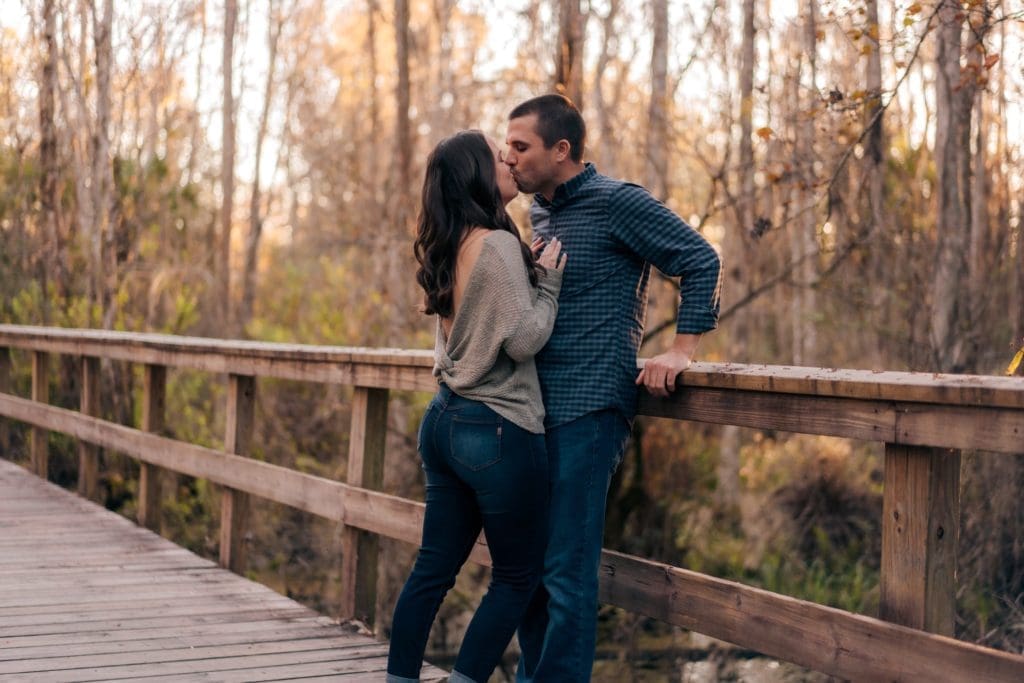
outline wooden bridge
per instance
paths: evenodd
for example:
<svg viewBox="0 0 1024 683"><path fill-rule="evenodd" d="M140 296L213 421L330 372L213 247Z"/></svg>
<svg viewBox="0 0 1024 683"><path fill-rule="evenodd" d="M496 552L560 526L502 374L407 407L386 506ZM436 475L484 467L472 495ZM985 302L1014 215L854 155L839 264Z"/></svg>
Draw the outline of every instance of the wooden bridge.
<svg viewBox="0 0 1024 683"><path fill-rule="evenodd" d="M159 468L203 478L222 486L220 565L241 573L248 496L257 496L345 524L342 547L343 616L374 624L379 535L418 544L423 504L381 493L389 390L434 391L430 353L241 342L154 335L0 325L0 415L32 425L30 449L34 473L46 478L48 429L79 440L79 491L84 499L96 498L98 446L129 455L140 461L139 523L144 527L157 525ZM602 601L844 679L902 681L1024 681L1024 657L953 640L958 529L960 450L1024 453L1024 379L698 363L684 375L684 388L668 399L641 397L641 415L864 440L885 443L880 617L875 619L616 552L604 551L601 572ZM69 661L76 671L100 671L106 665L130 667L128 677L144 674L223 680L227 671L272 669L274 657L285 657L309 677L340 674L316 666L345 666L342 643L351 633L188 554L60 490L5 466L0 471L0 660L0 672L45 670L56 680L76 679L58 672ZM334 481L249 459L257 376L354 386L347 481ZM221 452L163 437L166 372L169 366L227 375L229 385L225 447ZM198 624L173 622L159 651L185 653L211 629L226 639L193 657L168 654L167 668L129 653L148 635L138 630L169 596L162 581L142 579L143 573L197 577L192 588L182 578L180 589L203 608ZM142 423L138 429L97 419L99 362L103 358L145 366ZM82 395L79 412L47 405L51 353L80 357ZM254 611L239 622L245 629L214 628L219 602L206 579ZM32 398L11 396L12 362L32 362ZM102 606L75 587L83 570L111 602ZM19 625L47 624L38 643L23 642ZM94 543L109 560L69 561ZM190 669L188 662L230 660L224 671ZM381 652L367 637L347 649ZM482 541L470 557L481 564L490 562ZM244 635L267 621L278 634ZM284 628L281 620L297 622L301 637ZM306 638L317 641L312 649L290 646ZM86 642L108 642L110 647L91 650ZM8 440L0 423L0 454ZM132 547L150 549L136 561ZM66 594L70 607L54 607ZM50 504L66 511L47 515Z"/></svg>

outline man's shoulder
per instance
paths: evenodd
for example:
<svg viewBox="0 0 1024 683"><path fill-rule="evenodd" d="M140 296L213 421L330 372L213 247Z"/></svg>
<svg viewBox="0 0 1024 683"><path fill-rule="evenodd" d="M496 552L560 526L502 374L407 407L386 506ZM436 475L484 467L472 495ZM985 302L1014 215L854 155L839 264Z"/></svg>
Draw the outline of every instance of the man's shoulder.
<svg viewBox="0 0 1024 683"><path fill-rule="evenodd" d="M610 202L619 203L630 203L650 201L654 200L653 196L645 187L630 181L596 173L587 184L587 189L605 196Z"/></svg>

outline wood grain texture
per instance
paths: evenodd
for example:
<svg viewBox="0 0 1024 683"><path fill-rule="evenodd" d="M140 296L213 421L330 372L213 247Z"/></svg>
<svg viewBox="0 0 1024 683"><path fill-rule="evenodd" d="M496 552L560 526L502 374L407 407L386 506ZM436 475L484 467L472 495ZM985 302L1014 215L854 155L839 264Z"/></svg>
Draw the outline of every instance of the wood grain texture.
<svg viewBox="0 0 1024 683"><path fill-rule="evenodd" d="M602 556L600 599L627 609L844 679L856 681L888 681L932 683L936 681L958 681L1016 683L1024 679L1024 656L1014 655L835 609L677 568L605 550Z"/></svg>
<svg viewBox="0 0 1024 683"><path fill-rule="evenodd" d="M0 345L0 393L10 394L12 390L11 377L12 363L10 349ZM10 445L10 425L8 420L0 416L0 453L5 453L9 451Z"/></svg>
<svg viewBox="0 0 1024 683"><path fill-rule="evenodd" d="M220 565L240 574L244 573L246 562L246 544L250 507L249 498L245 488L225 487L221 494L220 537L219 551ZM256 384L255 377L231 374L229 379L225 433L225 452L248 456L251 451L254 425Z"/></svg>
<svg viewBox="0 0 1024 683"><path fill-rule="evenodd" d="M880 616L888 621L945 635L953 635L956 603L956 568L960 505L959 501L960 453L936 449L887 445L885 453L885 474L883 498L882 555L880 582Z"/></svg>
<svg viewBox="0 0 1024 683"><path fill-rule="evenodd" d="M253 342L152 334L9 325L0 325L0 346L116 359L218 372L386 388L430 391L437 388L431 374L432 352L424 350L376 349ZM1024 409L1024 378L762 365L696 362L681 377L682 386L813 396L980 407Z"/></svg>
<svg viewBox="0 0 1024 683"><path fill-rule="evenodd" d="M78 479L78 494L92 501L98 499L99 467L99 458L98 449L92 444L79 440L77 449L79 462ZM80 412L84 415L99 416L100 406L99 386L100 374L100 359L91 357L80 357L81 369Z"/></svg>
<svg viewBox="0 0 1024 683"><path fill-rule="evenodd" d="M156 434L162 434L165 428L166 370L165 366L146 364L144 371L142 422L142 430ZM161 502L160 470L150 463L140 462L138 518L139 524L156 531L160 530Z"/></svg>
<svg viewBox="0 0 1024 683"><path fill-rule="evenodd" d="M49 355L41 351L33 351L32 356L32 381L31 396L33 401L47 403L49 399ZM48 479L48 431L33 426L30 432L30 444L29 449L31 465L34 473L42 479Z"/></svg>
<svg viewBox="0 0 1024 683"><path fill-rule="evenodd" d="M347 473L347 484L365 489L378 490L382 486L389 394L387 389L356 387L353 392ZM342 601L340 612L343 618L356 619L372 627L376 622L376 606L378 571L379 537L347 525L342 534L342 565L341 569Z"/></svg>
<svg viewBox="0 0 1024 683"><path fill-rule="evenodd" d="M0 680L69 681L161 678L165 680L280 680L303 676L337 680L384 679L387 645L357 632L355 626L333 622L261 585L219 568L123 518L40 479L6 461L0 460L0 607ZM422 680L441 681L447 673L425 664ZM71 544L79 530L90 533L90 542ZM133 568L127 571L119 557Z"/></svg>

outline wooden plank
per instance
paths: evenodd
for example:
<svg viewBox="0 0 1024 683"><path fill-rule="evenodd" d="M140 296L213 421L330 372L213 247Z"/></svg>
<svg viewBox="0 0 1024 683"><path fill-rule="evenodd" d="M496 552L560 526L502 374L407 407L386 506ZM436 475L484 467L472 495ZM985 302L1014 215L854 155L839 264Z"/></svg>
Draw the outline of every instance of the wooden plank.
<svg viewBox="0 0 1024 683"><path fill-rule="evenodd" d="M325 628L329 625L325 617L301 615L297 617L256 617L246 622L198 623L165 627L159 627L136 631L116 629L91 631L82 633L68 633L0 638L0 659L9 659L7 652L15 652L28 647L38 647L51 649L55 646L66 647L78 645L104 647L113 647L117 644L159 640L163 641L194 637L204 639L217 634L239 634L257 638L259 634L274 633L279 637L285 633L291 633L294 629Z"/></svg>
<svg viewBox="0 0 1024 683"><path fill-rule="evenodd" d="M701 388L683 388L667 399L657 399L645 393L639 397L638 414L656 417L810 434L826 435L868 441L949 448L982 448L996 452L1018 453L1024 440L1024 412L1018 409L959 407L931 404L900 403L872 400Z"/></svg>
<svg viewBox="0 0 1024 683"><path fill-rule="evenodd" d="M98 417L100 413L99 381L100 377L100 359L83 355L81 362L80 412L85 415ZM94 445L79 440L78 445L79 466L78 473L78 494L89 500L98 500L99 493L98 484L98 450Z"/></svg>
<svg viewBox="0 0 1024 683"><path fill-rule="evenodd" d="M142 430L156 434L163 434L165 427L166 383L166 367L158 365L146 364L144 371ZM139 488L138 523L142 526L156 531L160 530L161 512L161 502L160 469L151 464L143 461L140 465Z"/></svg>
<svg viewBox="0 0 1024 683"><path fill-rule="evenodd" d="M32 352L32 383L31 396L33 401L47 403L49 399L49 357L45 352L36 351ZM30 434L30 459L33 471L36 475L45 480L48 476L48 431L33 427Z"/></svg>
<svg viewBox="0 0 1024 683"><path fill-rule="evenodd" d="M326 383L433 392L438 386L431 372L433 354L429 351L377 350L371 349L248 342L149 334L0 325L0 345L78 355L89 355L137 363L147 363L212 372Z"/></svg>
<svg viewBox="0 0 1024 683"><path fill-rule="evenodd" d="M11 372L12 368L12 362L9 348L5 346L0 346L0 393L10 394L12 390ZM0 416L0 454L5 454L10 452L10 426L9 421Z"/></svg>
<svg viewBox="0 0 1024 683"><path fill-rule="evenodd" d="M956 570L960 505L959 499L960 453L927 448L886 445L884 477L880 615L883 619L911 627L951 636L954 632L956 597Z"/></svg>
<svg viewBox="0 0 1024 683"><path fill-rule="evenodd" d="M327 651L338 652L353 651L357 654L365 654L368 646L364 638L355 639L348 635L335 635L330 637L310 638L295 640L276 640L257 643L219 644L199 643L188 647L154 649L150 651L140 651L104 654L92 652L82 655L71 655L62 651L33 659L25 658L18 661L0 662L0 675L21 674L40 672L67 671L69 676L74 676L77 669L137 665L143 666L218 658L231 658L288 653L307 653Z"/></svg>
<svg viewBox="0 0 1024 683"><path fill-rule="evenodd" d="M912 682L957 681L1016 683L1024 679L1024 656L1010 654L796 599L666 565L605 550L602 556L600 592L602 601L720 639L842 679Z"/></svg>
<svg viewBox="0 0 1024 683"><path fill-rule="evenodd" d="M884 441L895 439L895 410L885 402L792 395L783 395L740 390L692 389L687 388L666 399L657 399L647 394L641 394L639 402L639 413L644 415L800 433L839 436L870 441Z"/></svg>
<svg viewBox="0 0 1024 683"><path fill-rule="evenodd" d="M873 400L1014 408L1024 408L1024 383L1018 378L995 376L802 367L728 363L695 362L679 379L684 387L702 387Z"/></svg>
<svg viewBox="0 0 1024 683"><path fill-rule="evenodd" d="M265 587L256 585L250 588L233 585L227 585L214 590L184 590L180 587L157 586L151 585L134 588L121 588L113 595L84 594L80 592L69 595L65 594L63 603L55 598L18 599L12 598L0 603L0 615L13 616L24 614L43 614L74 610L85 611L109 609L115 610L132 607L149 610L161 607L172 607L176 604L189 604L193 602L250 599L254 596L265 597Z"/></svg>
<svg viewBox="0 0 1024 683"><path fill-rule="evenodd" d="M377 649L355 659L329 659L307 663L291 663L283 657L277 659L277 663L268 662L266 666L224 670L218 669L213 672L194 678L190 676L188 680L214 680L220 683L255 683L263 681L274 681L289 680L297 676L318 676L321 680L372 681L380 683L386 670L386 650ZM146 675L145 681L182 681L185 674L178 671L167 674ZM110 675L123 675L124 671L118 670L107 671L97 670L93 675L99 678L80 678L76 676L76 681L85 680L107 680ZM421 680L440 680L436 673L428 679L421 676ZM47 678L34 678L33 683L44 683ZM61 681L59 677L53 681Z"/></svg>
<svg viewBox="0 0 1024 683"><path fill-rule="evenodd" d="M356 386L353 396L347 470L347 484L363 488L379 490L383 483L383 475L389 391ZM378 536L355 528L345 527L342 537L342 600L340 614L343 619L356 619L372 627L376 621L377 571L379 544Z"/></svg>
<svg viewBox="0 0 1024 683"><path fill-rule="evenodd" d="M31 612L27 614L5 614L1 630L32 626L52 626L77 625L76 630L89 630L92 623L99 622L108 623L112 620L120 621L123 628L132 628L134 623L154 618L138 608L95 610L69 608L62 612ZM154 612L162 619L181 617L199 617L265 609L297 609L296 603L282 596L265 593L257 596L235 596L228 600L216 600L211 595L202 596L205 600L190 604L171 606Z"/></svg>
<svg viewBox="0 0 1024 683"><path fill-rule="evenodd" d="M437 382L431 377L432 353L428 351L388 350L237 341L166 335L8 325L0 325L0 346L81 355L92 355L127 361L168 365L217 372L397 389L433 391ZM949 375L928 373L696 362L680 377L684 387L744 390L775 394L795 394L872 400L1013 408L1024 408L1024 378L971 375ZM413 372L389 372L403 367ZM359 374L372 366L376 371Z"/></svg>
<svg viewBox="0 0 1024 683"><path fill-rule="evenodd" d="M293 642L307 639L338 638L351 638L351 634L342 632L338 625L318 623L311 621L307 624L297 622L282 630L280 622L262 622L256 621L225 631L223 627L198 627L186 633L172 630L165 632L159 637L129 640L119 640L107 639L84 643L60 643L60 654L64 657L98 654L146 653L168 649L206 647L225 645L256 645L268 642ZM41 658L53 652L54 644L45 644L0 648L0 662Z"/></svg>
<svg viewBox="0 0 1024 683"><path fill-rule="evenodd" d="M246 539L250 506L248 496L244 489L227 487L222 491L221 503L219 559L221 565L239 574L244 573L246 558ZM255 377L242 376L231 374L229 378L228 399L226 422L225 452L244 455L250 454L254 422L255 396Z"/></svg>
<svg viewBox="0 0 1024 683"><path fill-rule="evenodd" d="M895 443L905 445L928 446L964 450L983 450L1019 454L1024 450L1024 411L995 408L980 408L910 404L902 404L896 414Z"/></svg>
<svg viewBox="0 0 1024 683"><path fill-rule="evenodd" d="M184 626L196 623L237 623L256 618L310 616L310 610L297 604L293 607L273 609L259 608L212 614L187 616L159 616L141 617L131 620L130 628L140 630ZM87 624L79 623L31 625L15 626L0 625L0 638L5 638L18 636L80 633L92 631L105 631L125 628L127 620L121 619L91 621Z"/></svg>

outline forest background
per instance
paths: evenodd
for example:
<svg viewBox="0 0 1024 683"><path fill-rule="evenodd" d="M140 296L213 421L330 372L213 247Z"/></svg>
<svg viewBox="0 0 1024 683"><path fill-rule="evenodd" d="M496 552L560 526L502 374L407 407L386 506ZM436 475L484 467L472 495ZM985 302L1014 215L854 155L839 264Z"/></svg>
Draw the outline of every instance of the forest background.
<svg viewBox="0 0 1024 683"><path fill-rule="evenodd" d="M1024 164L1024 8L1019 0L636 0L140 0L1 0L0 5L0 322L355 346L431 348L433 323L419 312L410 245L425 155L442 136L472 126L503 141L507 111L524 98L559 88L580 105L589 126L588 157L602 172L646 185L721 250L726 267L721 328L704 337L701 360L836 367L1001 374L1024 341ZM611 490L606 546L866 614L877 613L881 502L880 445L642 418ZM1024 649L1024 459L967 453L963 462L957 637L1020 653ZM331 478L345 472L349 389L283 382L260 384L254 457ZM331 615L338 604L339 530L293 510L256 504L249 574ZM724 677L729 663L715 643L603 606L596 680L672 674L701 659ZM168 377L168 433L212 448L224 445L224 378L173 370ZM178 476L163 503L162 533L201 554L216 557L218 501L209 483ZM385 490L422 500L414 432L429 395L396 393L390 414ZM468 568L439 614L428 658L445 663L486 580L486 570ZM111 362L103 366L102 412L109 420L139 424L141 371ZM678 292L674 282L656 276L648 312L645 357L669 344ZM115 453L105 453L103 489L107 507L134 515L138 468ZM388 615L415 549L385 542L379 613ZM49 468L58 482L72 486L77 475L73 443L53 434ZM64 359L50 389L53 403L74 407L78 396L76 360ZM19 362L14 387L27 394L30 363ZM528 240L527 197L511 207ZM24 460L24 433L15 429L10 458Z"/></svg>

